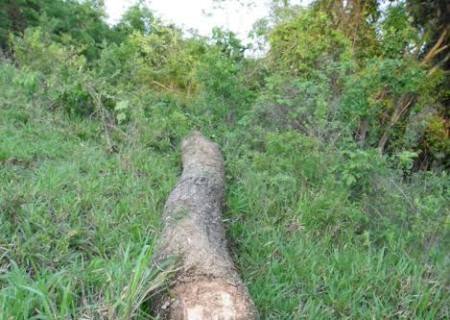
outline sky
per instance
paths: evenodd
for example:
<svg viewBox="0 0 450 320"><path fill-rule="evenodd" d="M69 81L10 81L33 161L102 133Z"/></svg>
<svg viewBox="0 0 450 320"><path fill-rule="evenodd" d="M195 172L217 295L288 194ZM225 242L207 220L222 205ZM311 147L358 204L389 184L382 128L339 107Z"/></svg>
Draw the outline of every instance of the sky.
<svg viewBox="0 0 450 320"><path fill-rule="evenodd" d="M246 40L254 22L268 15L269 11L269 1L265 0L256 0L254 6L250 8L239 5L237 0L233 1L226 1L221 10L218 10L213 0L149 0L145 2L158 16L167 22L174 23L178 26L186 30L191 29L196 29L200 35L209 36L213 27L218 26L236 33L240 39ZM105 5L108 16L109 23L113 24L119 21L121 16L132 3L136 2L133 0L105 0ZM309 2L308 0L303 0L302 3Z"/></svg>

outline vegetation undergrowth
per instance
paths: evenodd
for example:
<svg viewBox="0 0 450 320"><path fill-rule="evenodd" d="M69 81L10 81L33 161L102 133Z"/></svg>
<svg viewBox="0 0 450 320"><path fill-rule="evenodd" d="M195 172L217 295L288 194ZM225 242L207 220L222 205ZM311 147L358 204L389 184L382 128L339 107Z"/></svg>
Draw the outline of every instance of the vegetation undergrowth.
<svg viewBox="0 0 450 320"><path fill-rule="evenodd" d="M450 243L448 101L447 31L434 19L418 15L415 0L394 3L382 11L377 0L363 6L350 1L348 10L341 10L334 1L315 1L308 9L274 1L272 16L256 25L255 32L271 46L264 58L245 56L246 47L231 33L215 28L212 38L187 37L175 27L163 23L141 4L131 8L118 25L111 27L102 21L102 10L96 1L43 1L39 4L27 0L0 3L1 10L21 12L0 24L2 54L0 71L0 319L151 319L149 298L156 291L166 289L172 269L152 266L151 259L160 231L160 216L166 199L181 171L179 141L193 129L198 129L221 145L226 164L227 188L224 218L232 254L263 319L449 319ZM79 14L65 21L67 6Z"/></svg>

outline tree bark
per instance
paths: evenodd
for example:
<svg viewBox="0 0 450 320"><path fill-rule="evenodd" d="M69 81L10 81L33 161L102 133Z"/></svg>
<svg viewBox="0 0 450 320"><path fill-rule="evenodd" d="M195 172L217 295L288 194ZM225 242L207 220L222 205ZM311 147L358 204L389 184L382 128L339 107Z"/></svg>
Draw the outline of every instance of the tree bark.
<svg viewBox="0 0 450 320"><path fill-rule="evenodd" d="M383 155L386 145L390 137L391 131L392 129L398 122L402 117L404 115L409 111L409 109L413 104L415 96L410 94L406 94L401 96L397 105L397 106L392 115L389 123L385 129L382 136L379 141L378 146L379 154Z"/></svg>
<svg viewBox="0 0 450 320"><path fill-rule="evenodd" d="M182 142L182 150L183 172L180 180L166 202L163 219L164 227L158 253L155 259L156 263L175 257L179 262L179 269L168 292L158 300L156 313L163 319L178 320L253 320L259 317L245 285L241 280L228 251L221 214L224 195L224 164L218 145L210 141L196 131Z"/></svg>
<svg viewBox="0 0 450 320"><path fill-rule="evenodd" d="M367 119L364 119L360 121L360 122L357 134L357 142L360 147L364 147L365 145L367 135L369 127L369 123Z"/></svg>

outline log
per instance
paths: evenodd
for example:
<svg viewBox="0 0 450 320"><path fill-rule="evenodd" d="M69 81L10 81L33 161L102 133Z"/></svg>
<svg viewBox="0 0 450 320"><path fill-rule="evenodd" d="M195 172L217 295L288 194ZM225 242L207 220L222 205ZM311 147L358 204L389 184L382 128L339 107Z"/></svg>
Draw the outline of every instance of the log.
<svg viewBox="0 0 450 320"><path fill-rule="evenodd" d="M179 264L170 289L158 299L156 314L162 319L179 320L251 320L258 319L257 312L246 287L240 278L228 250L222 218L222 208L224 197L224 163L218 145L208 140L198 132L194 132L182 141L182 154L183 170L181 178L167 200L164 210L163 220L164 226L155 262L160 263L175 256Z"/></svg>

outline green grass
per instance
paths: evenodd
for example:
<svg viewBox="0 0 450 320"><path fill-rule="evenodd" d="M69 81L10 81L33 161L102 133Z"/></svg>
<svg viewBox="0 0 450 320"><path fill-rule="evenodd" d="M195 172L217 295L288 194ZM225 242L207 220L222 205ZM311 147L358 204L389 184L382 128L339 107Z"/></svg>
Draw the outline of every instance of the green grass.
<svg viewBox="0 0 450 320"><path fill-rule="evenodd" d="M363 184L365 178L372 183L369 193L356 194L354 186L349 187L339 176L339 171L345 171L347 163L331 145L323 146L319 141L294 133L268 134L257 151L252 151L246 159L229 159L228 174L235 179L229 187L228 205L229 233L234 242L234 252L245 279L264 319L444 319L449 317L449 272L448 177L444 175L437 183L435 176L417 175L406 185L390 171L380 166L373 177L369 171L357 182Z"/></svg>
<svg viewBox="0 0 450 320"><path fill-rule="evenodd" d="M110 153L101 123L93 118L69 117L64 111L51 109L43 92L30 93L12 81L22 72L3 63L0 75L0 319L148 319L147 293L162 284L166 275L152 268L150 261L160 228L159 218L165 201L180 172L179 140L192 128L200 128L221 145L226 159L227 193L224 217L233 254L263 319L449 319L449 177L444 174L411 174L405 182L401 173L388 168L386 161L370 151L349 155L333 145L328 145L316 138L292 131L279 132L266 130L250 121L237 124L213 123L202 105L180 106L174 101L160 100L142 95L135 98L137 116L121 127L126 136L113 136L119 151Z"/></svg>
<svg viewBox="0 0 450 320"><path fill-rule="evenodd" d="M0 285L0 319L66 319L70 314L76 319L128 319L140 313L144 316L143 299L149 288L161 283L161 278L149 265L159 228L159 217L166 198L175 182L179 162L176 153L169 154L123 144L119 153L109 153L102 136L102 128L96 121L75 118L69 119L64 113L50 112L42 101L30 101L12 86L2 83L2 101L0 109L0 235L0 260L1 264Z"/></svg>

